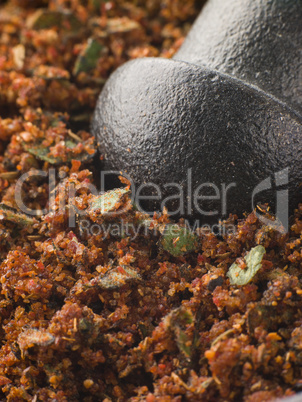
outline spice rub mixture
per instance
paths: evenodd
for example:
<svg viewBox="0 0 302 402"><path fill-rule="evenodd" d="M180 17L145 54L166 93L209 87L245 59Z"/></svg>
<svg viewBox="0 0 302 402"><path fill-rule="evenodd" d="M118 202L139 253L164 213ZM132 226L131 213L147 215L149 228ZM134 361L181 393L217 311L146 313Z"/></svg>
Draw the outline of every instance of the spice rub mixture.
<svg viewBox="0 0 302 402"><path fill-rule="evenodd" d="M120 188L99 195L91 190L98 187L102 155L97 155L95 140L88 131L89 123L98 95L111 72L127 60L147 56L171 57L180 46L203 2L188 0L108 1L94 0L10 0L0 5L0 338L0 399L10 401L218 401L264 402L302 391L302 205L297 206L288 234L264 206L240 218L233 215L219 226L220 234L204 229L188 230L184 221L172 222L166 210L151 217L139 212L132 202L128 184L122 177Z"/></svg>

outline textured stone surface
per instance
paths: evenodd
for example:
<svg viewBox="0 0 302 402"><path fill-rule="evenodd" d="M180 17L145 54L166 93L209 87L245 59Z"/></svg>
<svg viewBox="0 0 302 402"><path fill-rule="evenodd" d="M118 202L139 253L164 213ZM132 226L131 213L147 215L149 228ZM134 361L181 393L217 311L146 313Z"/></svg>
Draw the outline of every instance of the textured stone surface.
<svg viewBox="0 0 302 402"><path fill-rule="evenodd" d="M105 156L104 168L126 172L137 185L150 182L157 184L161 188L163 198L180 192L174 187L165 187L166 183L177 182L185 198L184 209L179 209L179 196L167 203L169 210L176 210L181 216L199 218L203 221L211 220L206 212L212 211L215 220L233 212L241 213L252 209L252 192L261 181L288 167L291 210L296 205L301 195L302 168L302 102L301 98L302 72L302 26L297 22L302 21L302 1L277 0L273 1L252 0L210 0L197 20L183 46L173 60L146 58L128 62L112 74L100 96L92 123L92 129L98 140L100 152ZM211 200L200 200L194 203L193 194L200 184L211 182L216 188L203 187L198 194L213 196ZM254 199L274 203L277 189L263 192L262 197ZM144 204L150 210L160 207L160 201L153 200ZM188 181L188 171L192 176L192 187ZM223 186L230 186L226 192Z"/></svg>
<svg viewBox="0 0 302 402"><path fill-rule="evenodd" d="M221 71L253 84L288 104L302 115L302 0L232 0L228 1L218 0L211 0L206 5L194 25L180 50L174 58Z"/></svg>

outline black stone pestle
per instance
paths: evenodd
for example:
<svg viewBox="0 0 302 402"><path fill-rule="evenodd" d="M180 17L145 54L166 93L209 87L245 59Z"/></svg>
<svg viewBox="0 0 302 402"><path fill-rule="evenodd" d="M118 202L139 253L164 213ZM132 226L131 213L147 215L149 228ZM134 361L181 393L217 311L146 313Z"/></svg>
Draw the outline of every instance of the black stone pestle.
<svg viewBox="0 0 302 402"><path fill-rule="evenodd" d="M100 151L104 156L104 170L122 171L135 185L136 203L150 211L167 206L169 211L177 216L210 221L225 218L230 213L241 214L252 209L259 203L268 202L279 215L287 216L287 209L291 212L301 198L302 166L302 0L209 0L194 24L184 43L173 59L143 58L128 62L116 70L107 82L99 98L92 121L92 130L97 139ZM147 194L150 199L141 204L139 196Z"/></svg>

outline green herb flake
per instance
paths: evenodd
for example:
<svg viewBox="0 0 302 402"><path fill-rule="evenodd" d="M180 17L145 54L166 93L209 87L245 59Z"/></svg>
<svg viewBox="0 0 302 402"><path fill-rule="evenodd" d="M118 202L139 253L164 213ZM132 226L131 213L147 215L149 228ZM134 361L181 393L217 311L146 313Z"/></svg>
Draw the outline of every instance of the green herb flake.
<svg viewBox="0 0 302 402"><path fill-rule="evenodd" d="M235 261L229 269L227 275L230 279L230 283L233 285L241 285L239 286L245 285L250 282L257 272L258 272L262 265L261 263L264 255L266 252L265 248L261 244L249 250L251 251L246 255L244 259L247 267L243 270Z"/></svg>
<svg viewBox="0 0 302 402"><path fill-rule="evenodd" d="M123 201L125 196L131 191L125 188L119 188L107 192L99 196L94 196L90 202L89 212L93 213L97 213L103 215L111 213L117 211Z"/></svg>
<svg viewBox="0 0 302 402"><path fill-rule="evenodd" d="M191 342L186 332L187 327L193 323L194 319L193 315L191 311L182 306L182 307L178 308L174 310L166 316L163 320L164 327L168 329L174 333L175 341L180 351L184 354L186 358L190 359L192 352Z"/></svg>
<svg viewBox="0 0 302 402"><path fill-rule="evenodd" d="M68 140L65 141L65 155L60 156L56 157L50 155L50 148L45 146L41 144L41 140L39 140L35 143L30 143L22 142L22 147L23 145L24 150L35 156L36 158L47 162L51 164L58 164L66 162L70 162L73 160L78 160L84 162L91 160L95 156L95 151L93 154L89 154L84 150L78 154L74 154L73 150L77 145L74 141ZM85 142L82 143L85 145Z"/></svg>
<svg viewBox="0 0 302 402"><path fill-rule="evenodd" d="M166 226L161 239L161 244L164 250L168 251L172 255L175 257L181 256L197 249L198 242L197 241L197 237L189 228L180 226L175 224L171 224Z"/></svg>
<svg viewBox="0 0 302 402"><path fill-rule="evenodd" d="M0 219L9 221L23 227L30 227L34 224L34 220L30 217L22 213L21 213L14 208L11 207L3 203L0 203Z"/></svg>
<svg viewBox="0 0 302 402"><path fill-rule="evenodd" d="M73 70L73 74L76 75L80 73L81 72L88 72L92 70L97 66L97 62L101 55L102 51L105 47L97 40L92 38L88 38L87 45L79 55L75 63L74 69Z"/></svg>
<svg viewBox="0 0 302 402"><path fill-rule="evenodd" d="M66 11L64 12L45 9L39 9L28 19L28 23L29 28L37 30L44 29L49 29L55 27L63 28L67 31L76 31L81 28L82 24L75 16L75 15L71 13Z"/></svg>

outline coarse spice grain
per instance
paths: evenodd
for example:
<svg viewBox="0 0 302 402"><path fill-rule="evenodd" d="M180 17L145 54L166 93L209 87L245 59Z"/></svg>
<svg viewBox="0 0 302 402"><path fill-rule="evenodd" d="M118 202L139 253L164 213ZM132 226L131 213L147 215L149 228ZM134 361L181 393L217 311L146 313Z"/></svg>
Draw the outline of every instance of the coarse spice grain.
<svg viewBox="0 0 302 402"><path fill-rule="evenodd" d="M166 211L151 218L137 211L130 201L128 188L94 196L89 189L98 182L98 165L103 156L97 155L94 139L87 130L97 97L110 73L127 60L147 56L171 57L180 46L203 3L191 0L106 1L96 0L8 0L0 5L0 318L1 322L0 377L0 399L10 401L218 401L262 402L294 394L302 389L302 204L298 205L288 234L265 225L253 210L242 219L232 215L221 226L235 225L236 230L220 237L208 231L199 230L188 235L183 221L171 222ZM231 266L246 269L247 254L257 246L266 249L254 273L244 285L231 284L228 274ZM15 197L19 180L27 172L28 176L23 185L21 195L26 208L41 211L34 216L29 216L19 209ZM51 208L48 176L51 169L55 169L55 189ZM70 225L70 212L77 208L82 214L75 214L75 225ZM84 222L97 230L89 231ZM272 220L269 210L262 210ZM114 224L117 231L108 231ZM46 174L37 176L38 169ZM128 184L122 179L121 187Z"/></svg>

